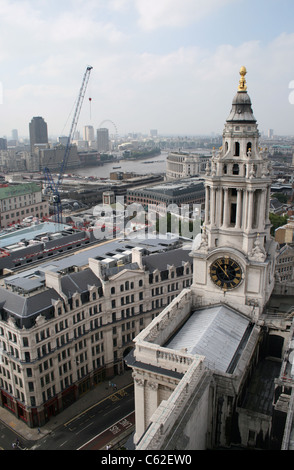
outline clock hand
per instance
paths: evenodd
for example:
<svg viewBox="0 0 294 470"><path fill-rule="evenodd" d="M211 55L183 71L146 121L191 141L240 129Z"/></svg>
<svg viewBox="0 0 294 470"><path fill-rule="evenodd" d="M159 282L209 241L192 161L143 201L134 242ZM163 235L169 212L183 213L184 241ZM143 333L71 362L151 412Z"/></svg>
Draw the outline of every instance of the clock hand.
<svg viewBox="0 0 294 470"><path fill-rule="evenodd" d="M222 266L217 262L217 264L219 267L228 278L228 274L227 274L226 270L224 270Z"/></svg>

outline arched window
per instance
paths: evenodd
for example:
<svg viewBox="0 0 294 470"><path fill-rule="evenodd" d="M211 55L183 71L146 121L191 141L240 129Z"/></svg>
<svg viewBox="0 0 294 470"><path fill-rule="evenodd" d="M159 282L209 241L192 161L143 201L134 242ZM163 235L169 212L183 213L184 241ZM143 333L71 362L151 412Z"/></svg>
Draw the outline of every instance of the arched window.
<svg viewBox="0 0 294 470"><path fill-rule="evenodd" d="M239 156L240 154L240 146L239 142L235 142L235 156Z"/></svg>
<svg viewBox="0 0 294 470"><path fill-rule="evenodd" d="M233 166L232 173L234 175L239 175L239 166L238 164L234 164Z"/></svg>
<svg viewBox="0 0 294 470"><path fill-rule="evenodd" d="M229 151L228 150L228 142L225 142L225 152Z"/></svg>
<svg viewBox="0 0 294 470"><path fill-rule="evenodd" d="M249 142L247 144L246 154L248 154L249 149L251 152L252 147L252 143L250 142Z"/></svg>
<svg viewBox="0 0 294 470"><path fill-rule="evenodd" d="M224 164L223 169L223 173L226 174L227 174L227 166L228 165Z"/></svg>

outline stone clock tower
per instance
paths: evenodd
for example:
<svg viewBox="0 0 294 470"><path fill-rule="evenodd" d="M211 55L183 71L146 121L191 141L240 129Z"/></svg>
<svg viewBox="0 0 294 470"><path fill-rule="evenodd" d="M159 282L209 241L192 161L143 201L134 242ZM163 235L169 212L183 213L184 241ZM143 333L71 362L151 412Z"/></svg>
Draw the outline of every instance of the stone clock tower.
<svg viewBox="0 0 294 470"><path fill-rule="evenodd" d="M257 123L253 113L245 79L246 71L245 67L241 67L238 91L233 100L231 111L226 121L223 133L223 144L218 152L213 152L211 163L207 168L205 179L206 198L205 219L200 246L193 248L191 255L194 259L194 273L192 290L195 297L195 303L205 305L220 303L225 303L237 309L254 320L258 319L273 289L276 246L270 235L269 207L271 182L270 165L264 150L258 146L259 134Z"/></svg>

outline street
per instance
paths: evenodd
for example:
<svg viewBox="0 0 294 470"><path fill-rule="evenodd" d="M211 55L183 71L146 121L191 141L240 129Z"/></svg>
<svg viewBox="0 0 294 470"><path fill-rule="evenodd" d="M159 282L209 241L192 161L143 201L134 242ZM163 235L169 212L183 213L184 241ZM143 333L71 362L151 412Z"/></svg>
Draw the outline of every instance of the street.
<svg viewBox="0 0 294 470"><path fill-rule="evenodd" d="M36 441L26 441L15 432L3 423L0 422L0 450L12 450L12 443L18 439L27 450L73 450L82 449L85 444L92 442L92 448L99 449L106 445L105 437L107 430L113 426L117 429L119 422L126 423L130 431L134 420L127 420L127 418L134 413L134 389L133 384L130 384L98 402L97 404L93 405L70 420L59 426L50 433ZM111 441L111 432L109 438Z"/></svg>
<svg viewBox="0 0 294 470"><path fill-rule="evenodd" d="M117 422L134 411L134 393L133 384L119 390L83 412L71 420L55 430L47 436L40 440L30 448L34 450L76 450L78 449Z"/></svg>

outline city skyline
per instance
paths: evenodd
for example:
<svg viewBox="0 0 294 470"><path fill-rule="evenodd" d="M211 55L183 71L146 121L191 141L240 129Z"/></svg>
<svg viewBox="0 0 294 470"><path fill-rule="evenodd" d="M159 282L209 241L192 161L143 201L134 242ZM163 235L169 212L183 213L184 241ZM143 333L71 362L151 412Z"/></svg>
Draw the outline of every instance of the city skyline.
<svg viewBox="0 0 294 470"><path fill-rule="evenodd" d="M150 129L158 129L158 135L205 135L222 133L224 108L229 113L228 103L231 99L232 88L237 90L240 66L245 65L248 71L247 78L248 92L254 102L254 113L260 124L260 130L266 133L271 127L277 135L293 135L294 109L294 72L293 68L294 50L293 3L289 0L276 1L230 0L162 0L158 3L154 0L66 0L61 2L42 0L15 1L1 0L0 39L3 47L0 54L1 74L0 135L10 138L12 129L17 129L19 136L28 136L29 123L33 116L42 116L47 123L49 135L68 135L71 116L80 87L83 74L87 65L93 66L78 125L79 129L91 124L96 129L107 120L112 134L111 122L115 124L118 134L137 133L149 134Z"/></svg>

